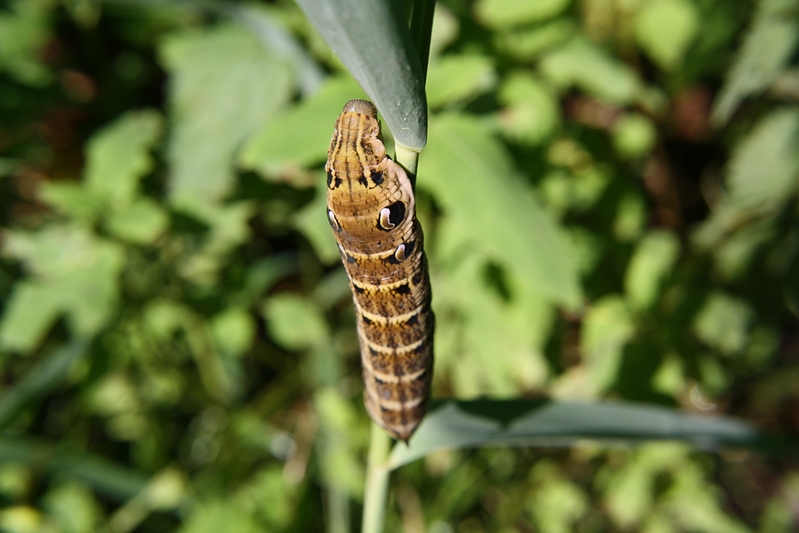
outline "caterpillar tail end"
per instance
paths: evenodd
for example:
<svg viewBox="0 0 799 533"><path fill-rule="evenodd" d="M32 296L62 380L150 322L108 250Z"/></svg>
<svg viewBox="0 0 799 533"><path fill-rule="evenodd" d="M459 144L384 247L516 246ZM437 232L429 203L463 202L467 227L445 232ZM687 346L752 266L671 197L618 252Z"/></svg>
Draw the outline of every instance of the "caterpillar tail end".
<svg viewBox="0 0 799 533"><path fill-rule="evenodd" d="M364 394L364 402L371 419L382 428L393 438L403 442L408 445L410 439L415 432L421 422L421 416L417 419L404 422L400 424L390 424L386 421L381 408L369 395L365 389ZM426 404L424 407L426 411Z"/></svg>

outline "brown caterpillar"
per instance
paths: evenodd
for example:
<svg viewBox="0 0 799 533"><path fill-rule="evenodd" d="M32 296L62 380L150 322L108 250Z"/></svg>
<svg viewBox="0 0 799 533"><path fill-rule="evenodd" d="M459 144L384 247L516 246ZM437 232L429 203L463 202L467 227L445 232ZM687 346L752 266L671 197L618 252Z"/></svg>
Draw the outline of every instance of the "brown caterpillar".
<svg viewBox="0 0 799 533"><path fill-rule="evenodd" d="M365 385L364 400L371 418L395 438L408 441L426 412L432 377L434 317L430 306L431 294L421 228L415 216L415 200L412 186L404 169L388 157L380 137L380 127L375 106L368 100L351 100L344 107L336 122L326 165L328 218L339 247L353 294Z"/></svg>

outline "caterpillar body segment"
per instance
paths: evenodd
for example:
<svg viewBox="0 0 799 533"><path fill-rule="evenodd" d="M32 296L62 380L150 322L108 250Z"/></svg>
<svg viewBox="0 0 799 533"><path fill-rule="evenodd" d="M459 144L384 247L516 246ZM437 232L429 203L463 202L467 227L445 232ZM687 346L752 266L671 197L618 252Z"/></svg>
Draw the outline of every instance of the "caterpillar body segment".
<svg viewBox="0 0 799 533"><path fill-rule="evenodd" d="M395 438L408 441L426 412L432 378L434 317L430 307L431 293L421 228L416 218L414 192L405 170L388 157L381 139L376 107L366 100L350 100L337 119L326 166L328 219L338 244L353 294L365 386L364 399L371 418Z"/></svg>

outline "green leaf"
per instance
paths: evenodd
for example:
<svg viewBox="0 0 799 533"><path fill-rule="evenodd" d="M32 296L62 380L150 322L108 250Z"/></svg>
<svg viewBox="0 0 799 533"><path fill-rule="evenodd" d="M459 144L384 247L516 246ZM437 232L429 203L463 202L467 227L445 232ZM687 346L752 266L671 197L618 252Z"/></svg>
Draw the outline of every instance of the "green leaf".
<svg viewBox="0 0 799 533"><path fill-rule="evenodd" d="M81 226L55 225L37 232L8 232L5 253L23 262L32 275L31 279L18 284L12 294L0 323L0 345L12 350L29 351L35 347L60 313L66 313L72 332L79 336L92 336L111 319L118 296L119 275L124 265L124 251L119 245L99 239Z"/></svg>
<svg viewBox="0 0 799 533"><path fill-rule="evenodd" d="M171 166L169 180L170 200L177 205L218 201L230 193L234 184L233 161L237 148L252 134L262 128L291 97L292 81L289 67L271 53L249 32L239 26L225 25L203 32L195 31L182 33L167 39L160 49L162 61L172 76L169 97L172 118L175 125L170 142L168 155Z"/></svg>
<svg viewBox="0 0 799 533"><path fill-rule="evenodd" d="M62 214L71 218L87 221L93 221L102 211L105 205L102 199L98 197L86 188L83 183L63 181L50 181L43 183L38 193L40 199Z"/></svg>
<svg viewBox="0 0 799 533"><path fill-rule="evenodd" d="M106 226L110 233L126 241L136 244L151 244L165 231L169 223L169 217L159 204L148 198L142 197L137 200L125 210L113 214L106 222Z"/></svg>
<svg viewBox="0 0 799 533"><path fill-rule="evenodd" d="M560 124L560 107L554 94L537 79L525 71L513 71L506 77L498 94L498 100L507 107L500 116L503 133L510 139L532 145L537 145L550 138Z"/></svg>
<svg viewBox="0 0 799 533"><path fill-rule="evenodd" d="M240 163L244 168L257 171L265 178L274 180L276 176L289 173L299 167L312 165L325 161L336 118L345 103L352 98L362 97L362 92L352 78L348 77L329 78L312 98L286 110L269 122L253 136L243 149L240 158Z"/></svg>
<svg viewBox="0 0 799 533"><path fill-rule="evenodd" d="M636 113L629 113L621 117L614 125L612 131L612 138L615 149L621 156L627 159L633 159L647 155L654 147L657 141L657 131L651 119L642 114Z"/></svg>
<svg viewBox="0 0 799 533"><path fill-rule="evenodd" d="M753 311L745 301L717 291L710 294L694 319L693 329L700 340L725 355L731 355L739 353L745 348L748 342L750 321L755 317Z"/></svg>
<svg viewBox="0 0 799 533"><path fill-rule="evenodd" d="M799 37L799 25L791 11L770 13L768 7L770 2L760 1L758 15L746 36L740 52L735 62L728 72L727 78L714 104L711 117L712 122L719 126L727 122L745 97L761 93L772 85L787 66Z"/></svg>
<svg viewBox="0 0 799 533"><path fill-rule="evenodd" d="M266 303L263 310L271 336L280 344L289 350L302 350L319 346L325 343L329 337L329 327L319 308L310 301L295 294L283 293L270 298Z"/></svg>
<svg viewBox="0 0 799 533"><path fill-rule="evenodd" d="M255 338L256 326L254 319L246 309L238 307L231 307L214 316L210 321L210 330L216 344L222 352L238 356L242 355L250 350Z"/></svg>
<svg viewBox="0 0 799 533"><path fill-rule="evenodd" d="M634 28L636 40L653 61L665 70L673 70L679 66L690 44L695 40L700 26L699 13L694 4L688 0L659 0L643 4L635 19Z"/></svg>
<svg viewBox="0 0 799 533"><path fill-rule="evenodd" d="M575 34L576 28L574 21L564 17L543 25L530 28L521 28L517 30L497 34L495 39L497 48L514 59L521 60L528 60L534 58L544 51L563 44Z"/></svg>
<svg viewBox="0 0 799 533"><path fill-rule="evenodd" d="M631 259L624 280L625 293L632 308L642 310L651 308L658 298L664 281L671 273L680 252L680 242L678 237L669 231L652 231L645 236L638 245Z"/></svg>
<svg viewBox="0 0 799 533"><path fill-rule="evenodd" d="M486 25L493 28L501 28L515 26L549 19L563 12L571 2L571 0L546 0L528 1L506 0L479 0L475 7L477 18Z"/></svg>
<svg viewBox="0 0 799 533"><path fill-rule="evenodd" d="M581 298L575 254L564 232L535 199L530 189L519 180L511 166L510 157L499 142L486 131L477 120L457 115L448 115L438 118L432 125L429 149L425 158L420 185L434 193L449 217L453 217L456 223L476 246L486 251L489 256L509 268L514 276L531 292L542 294L555 301L568 306L578 306Z"/></svg>
<svg viewBox="0 0 799 533"><path fill-rule="evenodd" d="M51 13L56 4L48 0L18 0L9 3L0 14L0 69L9 73L16 81L35 87L46 86L52 79L52 74L45 64L43 58L47 44L51 38L49 29Z"/></svg>
<svg viewBox="0 0 799 533"><path fill-rule="evenodd" d="M497 77L491 58L480 55L446 55L431 64L426 88L429 107L435 108L471 99L491 89L496 83Z"/></svg>
<svg viewBox="0 0 799 533"><path fill-rule="evenodd" d="M297 0L300 6L310 21L378 108L383 119L397 142L415 151L421 151L426 144L427 132L427 108L422 67L416 50L412 42L403 3L390 0L377 0L366 2L360 0Z"/></svg>
<svg viewBox="0 0 799 533"><path fill-rule="evenodd" d="M622 105L632 103L642 92L642 84L636 73L627 65L606 53L602 48L584 38L576 37L564 46L544 56L540 64L541 71L557 86L564 90L574 86L611 104Z"/></svg>
<svg viewBox="0 0 799 533"><path fill-rule="evenodd" d="M799 110L790 107L776 110L762 118L751 131L735 148L728 165L727 182L731 199L736 205L746 209L755 209L764 205L777 210L796 194L799 174Z"/></svg>
<svg viewBox="0 0 799 533"><path fill-rule="evenodd" d="M609 443L632 443L651 440L682 440L707 449L717 449L723 447L755 447L769 445L769 441L749 424L729 417L699 416L657 406L627 403L573 403L524 399L506 400L481 400L469 401L444 400L435 403L411 439L409 445L399 444L393 448L387 467L394 469L439 450L491 446L540 446L567 445L588 439Z"/></svg>
<svg viewBox="0 0 799 533"><path fill-rule="evenodd" d="M603 298L594 303L588 310L583 319L580 343L581 352L586 364L591 382L596 392L600 392L608 388L616 379L621 361L623 348L633 337L635 333L635 327L625 302L618 296L612 295Z"/></svg>
<svg viewBox="0 0 799 533"><path fill-rule="evenodd" d="M152 169L154 162L149 152L160 136L162 129L162 117L155 109L127 113L99 132L89 141L87 149L87 162L84 185L87 190L103 201L113 210L122 210L133 202L140 179Z"/></svg>

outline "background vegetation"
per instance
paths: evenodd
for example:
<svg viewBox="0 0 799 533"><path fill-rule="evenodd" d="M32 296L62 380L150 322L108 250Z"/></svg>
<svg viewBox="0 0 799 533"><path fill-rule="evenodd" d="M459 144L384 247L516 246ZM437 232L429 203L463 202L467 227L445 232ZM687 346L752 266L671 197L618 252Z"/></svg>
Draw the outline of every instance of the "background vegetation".
<svg viewBox="0 0 799 533"><path fill-rule="evenodd" d="M3 302L0 317L0 531L91 532L348 531L362 499L369 423L362 405L356 334L348 287L324 213L323 164L334 120L345 100L364 95L294 4L17 0L0 8L0 293ZM436 397L547 397L562 400L630 400L745 418L760 427L795 436L799 433L799 230L796 195L799 172L799 72L796 68L799 4L794 0L477 0L447 0L436 7L427 86L430 130L417 175L418 209L425 229L437 319ZM395 471L387 531L461 533L521 531L780 532L799 527L797 458L738 451L708 454L677 443L603 447L586 443L567 447L439 451Z"/></svg>

